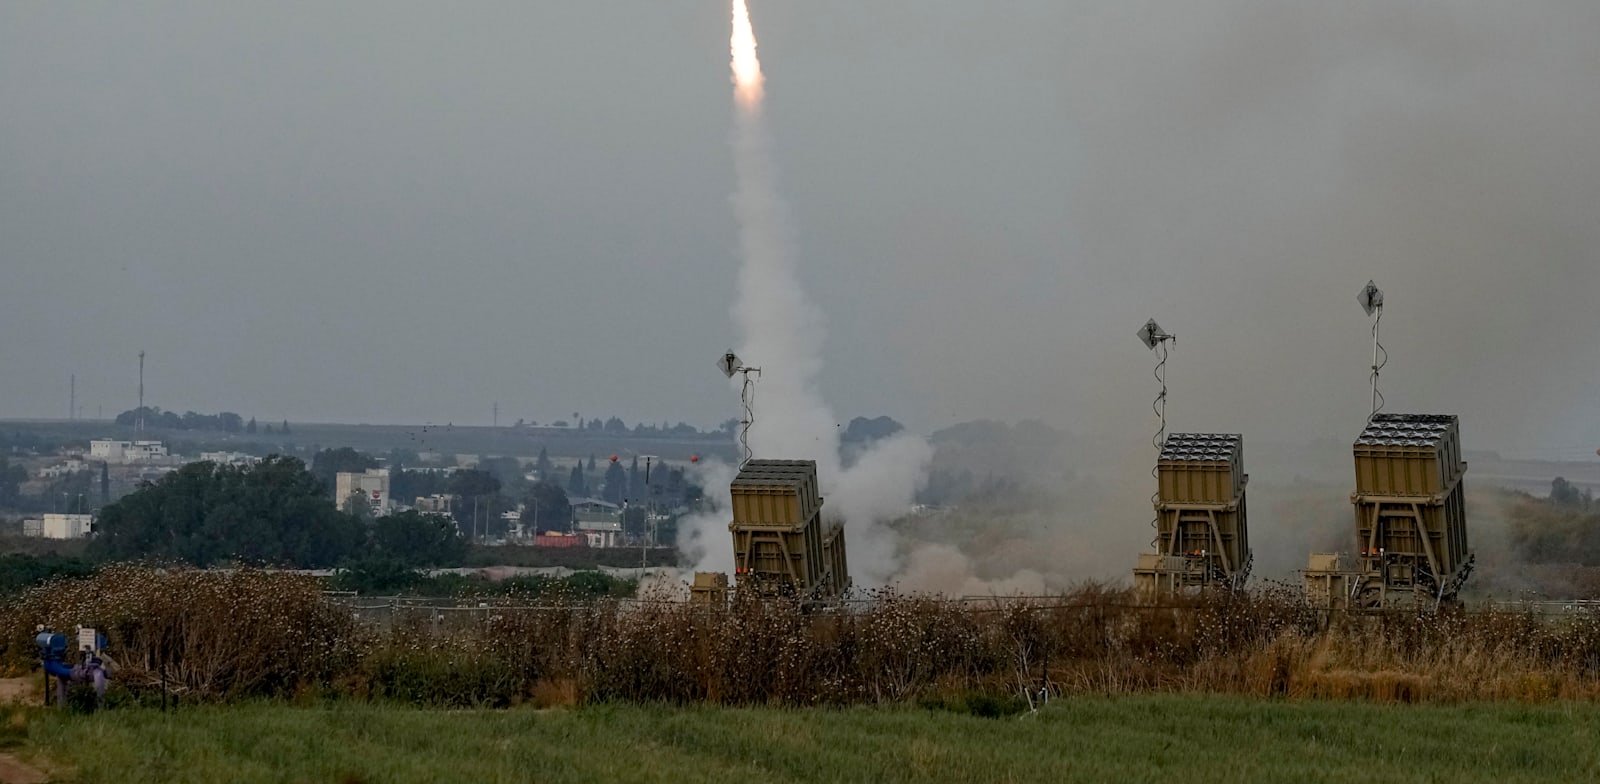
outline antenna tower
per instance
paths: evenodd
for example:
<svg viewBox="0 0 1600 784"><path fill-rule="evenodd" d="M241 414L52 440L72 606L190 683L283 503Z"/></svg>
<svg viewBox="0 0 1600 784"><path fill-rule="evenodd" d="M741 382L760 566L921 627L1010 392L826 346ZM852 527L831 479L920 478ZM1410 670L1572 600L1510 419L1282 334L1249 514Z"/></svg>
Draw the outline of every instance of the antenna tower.
<svg viewBox="0 0 1600 784"><path fill-rule="evenodd" d="M75 420L77 411L75 385L75 374L71 374L69 384L69 421Z"/></svg>
<svg viewBox="0 0 1600 784"><path fill-rule="evenodd" d="M1381 321L1384 301L1383 293L1378 289L1373 281L1369 281L1358 296L1358 300L1367 314L1373 320L1371 329L1373 340L1372 363L1370 367L1371 403L1370 421L1383 407L1384 399L1378 389L1380 371L1386 365L1388 357L1379 340L1379 329Z"/></svg>
<svg viewBox="0 0 1600 784"><path fill-rule="evenodd" d="M1154 376L1160 385L1160 390L1153 402L1152 408L1159 421L1158 430L1152 440L1158 456L1158 461L1165 440L1166 422L1166 404L1168 393L1166 378L1166 367L1168 359L1168 342L1175 344L1176 336L1163 330L1152 317L1137 333L1139 338L1150 350L1159 351L1159 359L1154 371ZM1159 479L1159 465L1153 465L1151 474L1154 479ZM1151 496L1152 507L1155 507L1159 499L1159 490ZM1151 520L1152 528L1159 531L1159 518ZM1159 535L1152 542L1152 546L1159 550Z"/></svg>
<svg viewBox="0 0 1600 784"><path fill-rule="evenodd" d="M739 439L742 454L740 464L740 469L753 458L753 454L748 442L749 433L754 421L753 409L754 395L754 383L751 377L752 372L758 379L762 368L746 366L732 351L728 351L718 361L718 366L727 378L731 378L735 374L740 374L742 378L741 399L743 414Z"/></svg>

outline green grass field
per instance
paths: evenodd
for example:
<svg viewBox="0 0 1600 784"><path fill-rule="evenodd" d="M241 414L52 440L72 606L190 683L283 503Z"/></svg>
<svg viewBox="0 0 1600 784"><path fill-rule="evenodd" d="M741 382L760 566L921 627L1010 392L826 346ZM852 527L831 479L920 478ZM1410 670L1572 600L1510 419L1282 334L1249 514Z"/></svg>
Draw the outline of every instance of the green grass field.
<svg viewBox="0 0 1600 784"><path fill-rule="evenodd" d="M88 716L30 711L17 752L49 761L65 780L89 782L257 782L784 781L1021 781L1346 782L1355 781L1524 782L1583 781L1600 779L1600 706L1488 704L1433 706L1276 702L1224 697L1157 697L1057 701L1036 715L987 718L935 710L899 709L800 710L604 706L576 710L431 711L358 703L308 707L268 704L186 709L170 713L141 709L106 711Z"/></svg>

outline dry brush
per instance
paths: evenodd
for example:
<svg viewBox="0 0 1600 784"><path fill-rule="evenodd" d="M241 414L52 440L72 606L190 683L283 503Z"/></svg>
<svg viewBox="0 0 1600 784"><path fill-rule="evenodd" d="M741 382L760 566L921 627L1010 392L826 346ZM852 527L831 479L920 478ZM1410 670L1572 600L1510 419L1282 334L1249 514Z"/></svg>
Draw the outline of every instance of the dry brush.
<svg viewBox="0 0 1600 784"><path fill-rule="evenodd" d="M251 570L215 571L115 566L86 579L55 582L31 591L2 609L0 661L20 666L30 658L33 625L95 624L107 633L118 681L136 692L161 686L195 700L304 694L387 698L438 705L564 704L605 701L802 705L944 701L968 695L994 696L1208 692L1290 697L1397 700L1592 699L1600 696L1600 618L1592 614L1550 618L1514 612L1335 614L1314 611L1287 591L1176 597L1153 606L1125 592L1092 585L1049 598L958 601L886 591L825 610L747 598L716 607L662 599L534 602L510 596L464 610L409 609L379 627L361 623L310 578Z"/></svg>

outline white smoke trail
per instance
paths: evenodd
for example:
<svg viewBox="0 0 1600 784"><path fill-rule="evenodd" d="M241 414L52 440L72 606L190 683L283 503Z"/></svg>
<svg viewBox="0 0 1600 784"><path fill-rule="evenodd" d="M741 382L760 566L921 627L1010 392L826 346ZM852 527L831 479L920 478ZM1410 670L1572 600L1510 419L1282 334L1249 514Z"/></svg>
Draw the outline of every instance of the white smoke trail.
<svg viewBox="0 0 1600 784"><path fill-rule="evenodd" d="M737 352L744 360L762 368L755 417L749 441L756 457L816 460L829 517L845 520L851 572L859 585L877 585L886 582L896 569L893 537L882 524L907 510L931 460L932 449L920 438L904 434L875 444L846 471L840 459L838 421L821 396L816 382L821 370L824 335L822 316L806 296L798 279L786 211L778 192L763 115L764 82L745 0L733 0L733 32L730 40L737 112L733 145L738 186L732 201L740 227L741 265L732 315L742 340ZM726 518L709 518L685 523L686 538L708 543L717 537L728 538ZM701 568L726 571L732 556L723 559L723 549L696 548ZM726 482L706 485L708 494L721 498Z"/></svg>

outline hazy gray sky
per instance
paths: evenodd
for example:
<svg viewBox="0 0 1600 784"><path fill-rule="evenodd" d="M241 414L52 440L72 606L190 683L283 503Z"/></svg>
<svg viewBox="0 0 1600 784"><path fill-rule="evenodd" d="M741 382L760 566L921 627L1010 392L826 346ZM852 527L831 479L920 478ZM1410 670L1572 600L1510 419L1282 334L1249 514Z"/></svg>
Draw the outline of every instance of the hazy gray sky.
<svg viewBox="0 0 1600 784"><path fill-rule="evenodd" d="M925 431L975 417L1038 417L1070 429L1148 436L1151 358L1132 334L1152 314L1180 337L1171 367L1173 425L1182 430L1242 430L1248 439L1351 438L1366 412L1367 323L1354 298L1369 277L1385 288L1388 410L1459 412L1468 445L1579 457L1600 443L1600 6L1592 2L1040 2L750 0L767 82L768 125L809 294L827 318L825 393L841 417L887 413ZM148 350L147 401L164 407L302 420L486 423L496 399L504 421L601 415L716 423L737 409L712 359L735 339L728 311L736 266L726 4L704 2L326 3L0 3L0 417L62 417L72 372L89 415L133 406L137 351Z"/></svg>

